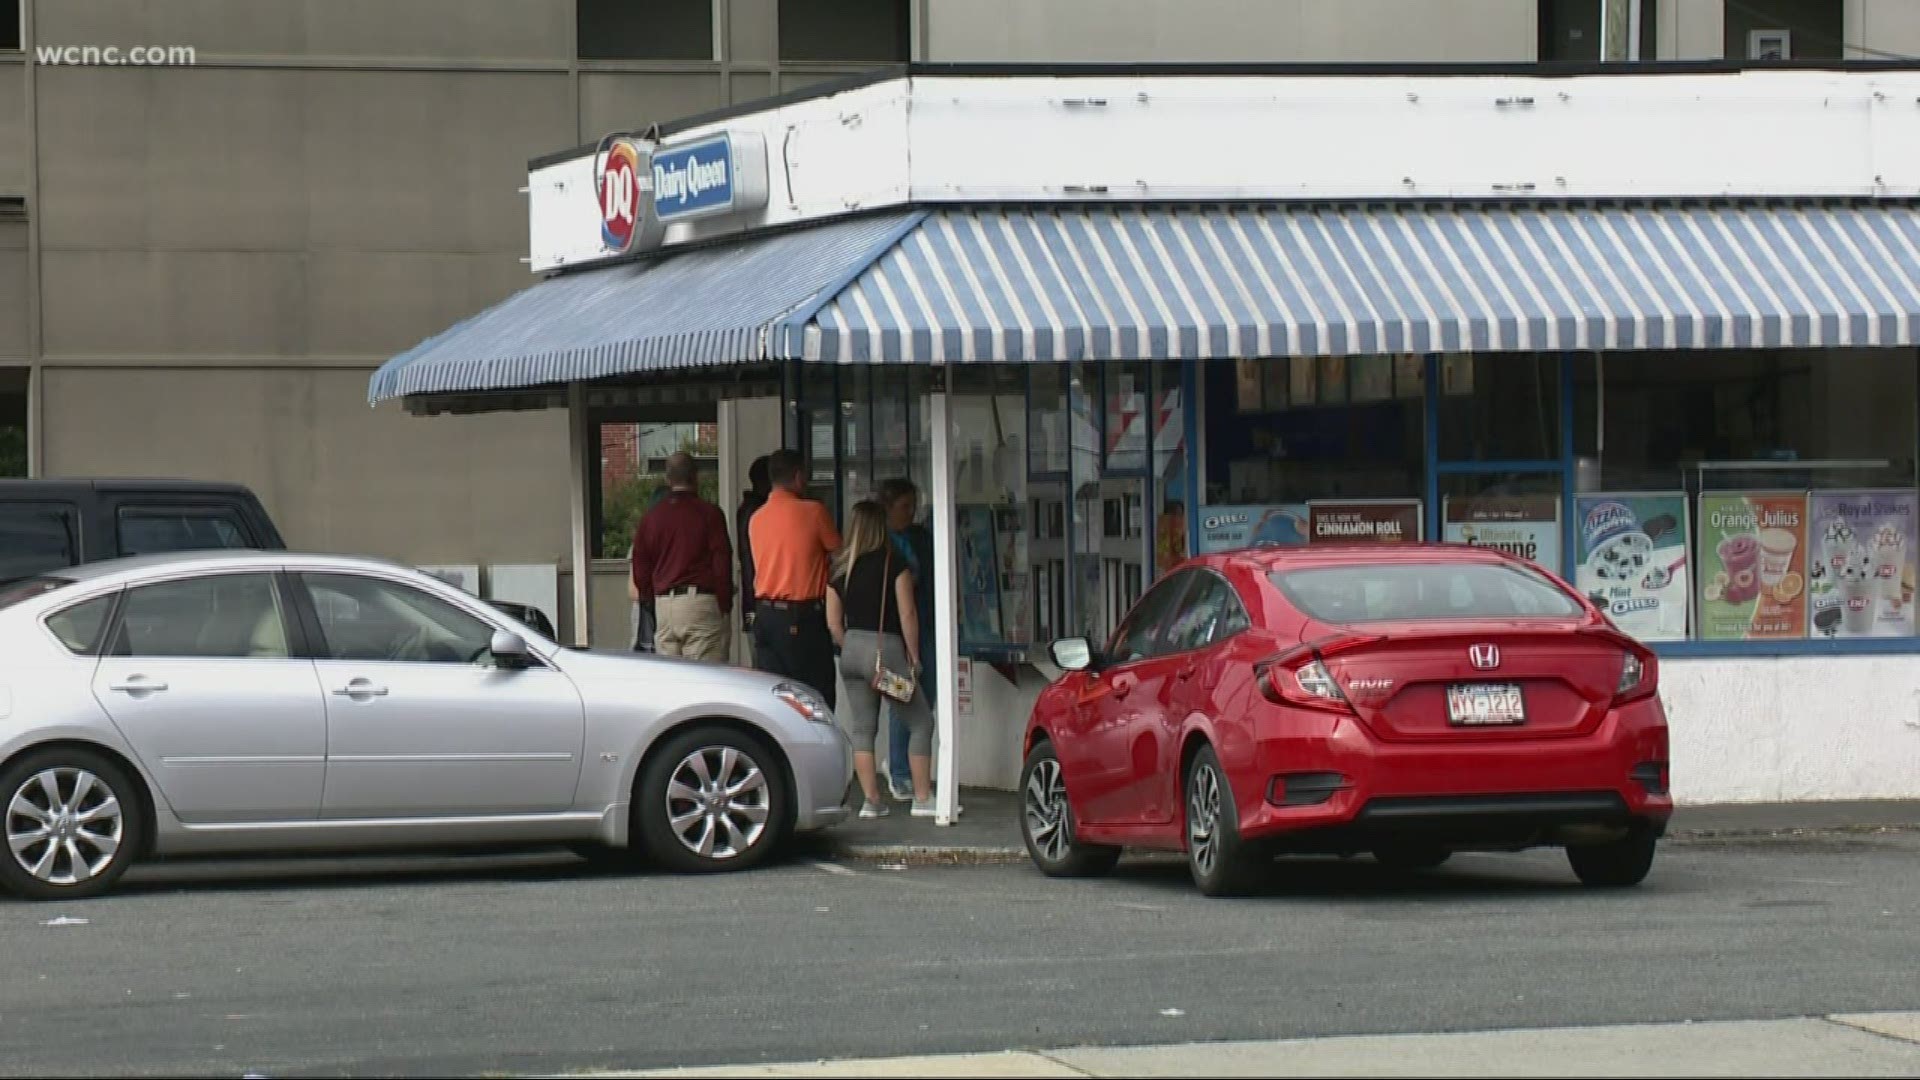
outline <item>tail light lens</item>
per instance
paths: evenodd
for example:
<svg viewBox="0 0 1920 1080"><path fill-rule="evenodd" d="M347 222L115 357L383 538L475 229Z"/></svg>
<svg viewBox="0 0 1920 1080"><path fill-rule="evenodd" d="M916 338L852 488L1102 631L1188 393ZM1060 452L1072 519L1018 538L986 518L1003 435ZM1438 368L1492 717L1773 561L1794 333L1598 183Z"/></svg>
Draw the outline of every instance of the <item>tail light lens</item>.
<svg viewBox="0 0 1920 1080"><path fill-rule="evenodd" d="M1324 655L1345 645L1345 641L1331 644L1309 644L1256 666L1257 683L1263 695L1271 702L1343 713L1352 713L1351 705L1324 661Z"/></svg>
<svg viewBox="0 0 1920 1080"><path fill-rule="evenodd" d="M1623 655L1622 669L1615 696L1615 703L1620 704L1638 700L1652 695L1656 690L1656 663L1653 657L1636 649L1627 649Z"/></svg>

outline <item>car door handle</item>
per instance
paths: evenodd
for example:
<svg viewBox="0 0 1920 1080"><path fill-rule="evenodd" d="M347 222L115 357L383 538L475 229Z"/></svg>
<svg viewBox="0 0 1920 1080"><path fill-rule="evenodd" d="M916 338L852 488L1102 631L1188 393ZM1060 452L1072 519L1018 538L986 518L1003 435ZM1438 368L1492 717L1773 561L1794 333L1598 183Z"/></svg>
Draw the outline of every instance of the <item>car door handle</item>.
<svg viewBox="0 0 1920 1080"><path fill-rule="evenodd" d="M332 691L334 695L355 698L386 696L389 692L386 687L374 685L371 681L363 679L355 679L346 686Z"/></svg>
<svg viewBox="0 0 1920 1080"><path fill-rule="evenodd" d="M1115 698L1124 698L1130 693L1134 686L1134 682L1131 680L1116 681L1112 685L1112 693Z"/></svg>
<svg viewBox="0 0 1920 1080"><path fill-rule="evenodd" d="M115 691L133 695L166 691L168 687L166 683L153 681L141 675L134 675L124 681L111 684L109 688Z"/></svg>

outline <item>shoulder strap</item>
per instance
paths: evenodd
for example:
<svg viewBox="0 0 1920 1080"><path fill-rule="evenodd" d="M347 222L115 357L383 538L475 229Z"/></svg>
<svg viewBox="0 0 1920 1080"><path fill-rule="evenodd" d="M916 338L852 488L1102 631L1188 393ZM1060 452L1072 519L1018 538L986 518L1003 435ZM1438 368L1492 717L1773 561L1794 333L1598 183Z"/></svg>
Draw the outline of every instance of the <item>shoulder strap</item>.
<svg viewBox="0 0 1920 1080"><path fill-rule="evenodd" d="M882 600L875 631L878 641L884 642L885 625L888 597L891 585L890 565L891 555L891 539L887 543L881 583ZM877 674L883 669L882 655L884 651L880 644L876 644L875 657L875 673Z"/></svg>

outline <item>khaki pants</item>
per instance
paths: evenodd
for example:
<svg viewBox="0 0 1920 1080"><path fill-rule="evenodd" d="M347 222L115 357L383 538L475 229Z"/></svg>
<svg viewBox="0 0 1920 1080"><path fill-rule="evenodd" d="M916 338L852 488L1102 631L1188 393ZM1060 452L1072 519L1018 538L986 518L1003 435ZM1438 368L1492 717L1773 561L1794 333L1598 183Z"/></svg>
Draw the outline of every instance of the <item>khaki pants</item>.
<svg viewBox="0 0 1920 1080"><path fill-rule="evenodd" d="M724 663L730 660L731 627L719 607L717 596L705 594L689 595L665 595L655 598L656 623L655 648L660 655L682 657Z"/></svg>

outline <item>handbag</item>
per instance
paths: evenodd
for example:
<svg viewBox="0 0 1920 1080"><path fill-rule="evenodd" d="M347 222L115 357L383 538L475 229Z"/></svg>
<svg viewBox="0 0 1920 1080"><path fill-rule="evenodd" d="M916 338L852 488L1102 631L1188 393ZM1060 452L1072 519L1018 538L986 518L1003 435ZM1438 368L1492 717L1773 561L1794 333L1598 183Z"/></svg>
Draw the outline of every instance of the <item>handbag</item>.
<svg viewBox="0 0 1920 1080"><path fill-rule="evenodd" d="M903 675L887 668L883 662L885 617L892 579L890 574L891 560L891 542L889 541L883 569L881 588L882 592L882 601L877 622L875 668L872 678L872 686L878 693L898 703L905 704L912 701L916 691L916 684L913 675ZM848 578L850 582L851 569L849 565Z"/></svg>

